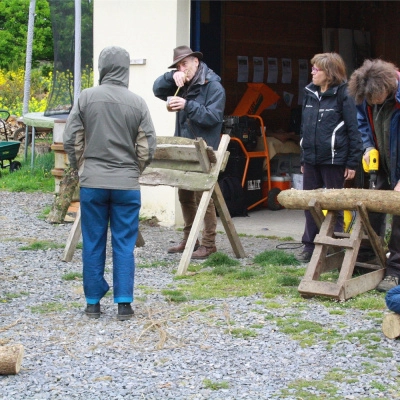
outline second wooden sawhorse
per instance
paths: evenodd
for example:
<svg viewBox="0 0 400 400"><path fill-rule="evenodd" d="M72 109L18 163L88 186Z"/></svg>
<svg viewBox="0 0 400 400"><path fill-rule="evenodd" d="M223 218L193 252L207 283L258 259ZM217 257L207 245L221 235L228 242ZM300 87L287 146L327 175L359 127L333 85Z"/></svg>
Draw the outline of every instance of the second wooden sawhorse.
<svg viewBox="0 0 400 400"><path fill-rule="evenodd" d="M183 189L203 192L201 199L191 231L177 271L177 275L184 275L190 262L191 256L205 216L206 210L211 198L213 198L218 213L236 257L241 258L246 256L228 210L217 180L220 172L225 166L230 153L226 151L230 140L229 135L222 135L217 152L206 145L205 141L200 138L195 140L176 137L157 137L157 146L152 163L145 170L139 180L141 185L153 186L164 185ZM80 213L78 211L77 216L69 236L65 250L63 260L70 262L81 233L80 224Z"/></svg>
<svg viewBox="0 0 400 400"><path fill-rule="evenodd" d="M325 296L343 301L375 288L384 277L386 257L382 240L375 232L371 226L368 215L368 211L400 214L400 207L392 204L400 204L400 192L384 191L384 201L377 191L358 189L323 189L309 191L291 190L281 192L278 197L279 201L285 208L309 210L320 230L314 241L315 248L303 278L299 285L298 290L303 297ZM335 232L334 229L338 213L346 210L356 210L355 220L350 233ZM366 243L370 244L376 256L376 260L373 264L357 262L360 246ZM320 280L322 274L336 269L340 272L336 282L324 281ZM328 210L325 216L322 210Z"/></svg>

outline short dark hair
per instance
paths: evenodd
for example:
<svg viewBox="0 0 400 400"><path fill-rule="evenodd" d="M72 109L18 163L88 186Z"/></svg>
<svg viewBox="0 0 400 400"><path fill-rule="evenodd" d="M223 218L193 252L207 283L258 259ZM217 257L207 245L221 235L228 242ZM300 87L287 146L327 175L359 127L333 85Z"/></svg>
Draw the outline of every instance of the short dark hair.
<svg viewBox="0 0 400 400"><path fill-rule="evenodd" d="M333 52L329 53L324 53L316 54L311 60L311 64L325 72L327 79L328 87L341 84L347 81L346 67L344 62L341 56L336 53Z"/></svg>
<svg viewBox="0 0 400 400"><path fill-rule="evenodd" d="M365 99L369 104L374 104L377 97L381 96L385 91L389 97L391 95L397 90L398 84L398 77L397 68L394 64L378 59L371 60L367 59L360 68L354 71L350 78L348 88L349 93L355 100L356 104L361 104Z"/></svg>

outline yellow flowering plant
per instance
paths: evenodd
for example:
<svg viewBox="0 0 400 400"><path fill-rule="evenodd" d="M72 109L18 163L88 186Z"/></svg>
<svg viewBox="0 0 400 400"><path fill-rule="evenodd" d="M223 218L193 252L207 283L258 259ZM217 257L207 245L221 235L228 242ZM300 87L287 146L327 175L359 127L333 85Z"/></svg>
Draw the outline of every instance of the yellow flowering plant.
<svg viewBox="0 0 400 400"><path fill-rule="evenodd" d="M22 116L24 93L25 70L22 68L7 71L0 68L0 108L9 111L11 115ZM52 69L47 66L38 68L31 70L29 108L29 112L44 112L47 107L49 98L53 85L53 76ZM83 70L81 83L82 89L93 86L93 69L86 66ZM57 87L63 90L68 90L68 86L71 81L71 71L57 74ZM69 101L69 99L63 99Z"/></svg>

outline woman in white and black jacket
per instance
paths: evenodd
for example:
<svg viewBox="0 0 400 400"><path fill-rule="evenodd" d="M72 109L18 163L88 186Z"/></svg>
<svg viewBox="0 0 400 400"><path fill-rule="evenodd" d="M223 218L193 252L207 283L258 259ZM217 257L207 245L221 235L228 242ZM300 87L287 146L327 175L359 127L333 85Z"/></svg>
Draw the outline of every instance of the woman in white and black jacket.
<svg viewBox="0 0 400 400"><path fill-rule="evenodd" d="M360 163L362 155L362 142L357 123L357 113L354 99L348 95L346 69L343 59L336 53L322 53L314 56L311 61L312 67L312 82L305 89L302 114L301 137L303 183L303 190L312 190L322 188L334 189L343 188L345 180L350 180L354 178L357 167ZM306 223L302 240L304 248L298 259L303 262L309 262L314 249L314 239L319 230L309 211L305 211ZM335 231L343 232L343 215L338 215Z"/></svg>

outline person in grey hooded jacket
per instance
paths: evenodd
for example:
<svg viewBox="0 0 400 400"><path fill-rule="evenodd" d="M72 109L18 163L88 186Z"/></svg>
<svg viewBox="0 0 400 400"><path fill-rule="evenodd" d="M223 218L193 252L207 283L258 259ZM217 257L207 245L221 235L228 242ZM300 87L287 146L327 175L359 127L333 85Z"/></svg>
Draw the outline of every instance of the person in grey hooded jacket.
<svg viewBox="0 0 400 400"><path fill-rule="evenodd" d="M192 139L201 138L210 146L217 150L220 141L225 103L225 91L220 82L221 78L202 61L203 56L201 52L194 52L187 46L178 46L173 53L173 64L168 67L175 69L165 73L156 79L153 86L153 91L156 97L165 100L171 95L168 105L169 110L177 112L176 119L175 136ZM168 253L179 253L184 251L197 210L201 198L202 192L197 192L179 189L178 194L184 221L183 239L178 245L168 249ZM208 206L204 220L204 227L201 244L197 241L192 255L193 259L205 259L211 254L217 251L215 243L217 220L213 200L211 199Z"/></svg>
<svg viewBox="0 0 400 400"><path fill-rule="evenodd" d="M133 315L132 308L135 266L133 253L138 234L139 220L139 213L141 205L140 188L138 180L141 173L152 159L156 146L156 136L149 110L144 100L128 89L130 57L125 49L115 46L111 46L103 49L99 57L99 85L82 91L67 120L64 135L64 148L68 156L70 167L79 171L81 222L83 241L83 284L87 305L85 312L90 318L100 318L100 301L110 289L104 275L108 226L110 224L113 253L113 288L114 302L118 304L118 320L130 319Z"/></svg>

